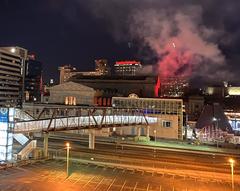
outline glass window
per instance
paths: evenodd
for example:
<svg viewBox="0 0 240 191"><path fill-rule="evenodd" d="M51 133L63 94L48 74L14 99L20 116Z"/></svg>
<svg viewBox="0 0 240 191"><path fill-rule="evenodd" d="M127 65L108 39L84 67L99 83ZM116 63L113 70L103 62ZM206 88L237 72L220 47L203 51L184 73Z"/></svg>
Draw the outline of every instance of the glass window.
<svg viewBox="0 0 240 191"><path fill-rule="evenodd" d="M171 127L171 121L163 121L162 125L164 126L162 127L169 128Z"/></svg>
<svg viewBox="0 0 240 191"><path fill-rule="evenodd" d="M76 97L72 96L69 96L65 97L65 105L76 105ZM84 97L83 97L83 99L87 99ZM87 100L83 100L85 101Z"/></svg>

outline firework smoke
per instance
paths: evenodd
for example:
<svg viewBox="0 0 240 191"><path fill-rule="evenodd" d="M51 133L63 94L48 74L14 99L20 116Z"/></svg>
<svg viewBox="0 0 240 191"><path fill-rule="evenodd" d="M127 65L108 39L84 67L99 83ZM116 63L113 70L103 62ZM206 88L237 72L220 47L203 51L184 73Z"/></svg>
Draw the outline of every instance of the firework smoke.
<svg viewBox="0 0 240 191"><path fill-rule="evenodd" d="M187 9L176 12L162 10L158 11L153 9L142 11L136 11L132 16L130 20L131 26L130 30L133 37L142 40L144 45L150 47L158 57L158 73L161 77L186 76L199 76L203 75L209 78L216 77L216 73L212 77L212 71L219 71L224 67L225 59L218 46L218 45L208 39L213 38L216 33L211 29L206 28L201 22L201 10L197 7L192 7Z"/></svg>
<svg viewBox="0 0 240 191"><path fill-rule="evenodd" d="M139 49L138 57L143 60L147 60L147 64L152 64L155 69L157 65L158 70L153 72L165 77L174 76L189 76L193 78L200 77L203 79L229 80L233 77L229 70L231 70L229 56L227 62L219 47L218 42L223 47L230 46L232 40L236 35L230 35L226 29L225 25L229 23L239 10L240 4L237 0L231 3L223 0L204 1L186 0L164 0L160 1L154 0L123 0L125 1L114 0L110 1L106 0L90 0L87 4L83 1L77 0L82 5L92 12L95 17L107 23L106 28L113 36L117 42L136 42ZM146 49L150 49L152 54L144 54ZM142 67L147 69L149 73L149 67ZM151 59L155 60L150 63ZM219 9L216 9L217 5Z"/></svg>

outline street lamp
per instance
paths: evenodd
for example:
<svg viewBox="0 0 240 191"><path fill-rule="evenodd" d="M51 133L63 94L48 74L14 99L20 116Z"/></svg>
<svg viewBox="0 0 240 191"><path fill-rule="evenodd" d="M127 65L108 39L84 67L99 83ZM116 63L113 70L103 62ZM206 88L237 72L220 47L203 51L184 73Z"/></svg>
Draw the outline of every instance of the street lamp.
<svg viewBox="0 0 240 191"><path fill-rule="evenodd" d="M154 130L154 134L155 140L154 153L154 159L156 156L156 148L155 150L156 142L156 134L157 132L155 128Z"/></svg>
<svg viewBox="0 0 240 191"><path fill-rule="evenodd" d="M123 153L123 142L121 145L122 151ZM122 137L122 141L126 140L124 139L126 138Z"/></svg>
<svg viewBox="0 0 240 191"><path fill-rule="evenodd" d="M231 174L232 186L232 190L234 190L234 166L235 160L231 158L229 159L231 170Z"/></svg>
<svg viewBox="0 0 240 191"><path fill-rule="evenodd" d="M70 143L66 143L67 155L67 170L66 168L67 172L67 178L69 175L69 153L71 146L70 148Z"/></svg>

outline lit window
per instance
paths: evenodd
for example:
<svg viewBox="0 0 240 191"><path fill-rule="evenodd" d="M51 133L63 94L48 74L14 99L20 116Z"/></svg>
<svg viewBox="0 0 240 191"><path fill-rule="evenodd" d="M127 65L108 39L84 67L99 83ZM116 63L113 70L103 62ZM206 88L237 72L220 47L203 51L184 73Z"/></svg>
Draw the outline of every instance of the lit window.
<svg viewBox="0 0 240 191"><path fill-rule="evenodd" d="M168 128L172 127L171 126L171 122L169 121L163 121L162 123L163 127Z"/></svg>
<svg viewBox="0 0 240 191"><path fill-rule="evenodd" d="M76 97L72 96L69 96L65 97L65 105L76 105Z"/></svg>

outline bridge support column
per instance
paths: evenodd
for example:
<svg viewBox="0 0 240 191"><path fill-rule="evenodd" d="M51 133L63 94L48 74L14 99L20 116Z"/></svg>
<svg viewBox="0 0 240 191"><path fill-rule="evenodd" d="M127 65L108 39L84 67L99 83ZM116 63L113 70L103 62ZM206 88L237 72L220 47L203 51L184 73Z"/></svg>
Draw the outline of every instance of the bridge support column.
<svg viewBox="0 0 240 191"><path fill-rule="evenodd" d="M34 137L32 132L30 132L29 131L28 136L29 139L33 139L33 137Z"/></svg>
<svg viewBox="0 0 240 191"><path fill-rule="evenodd" d="M149 141L150 139L150 127L151 126L147 125L146 130L146 136Z"/></svg>
<svg viewBox="0 0 240 191"><path fill-rule="evenodd" d="M89 132L89 149L95 149L95 130L94 129L90 129Z"/></svg>
<svg viewBox="0 0 240 191"><path fill-rule="evenodd" d="M44 133L44 157L47 158L48 156L48 143L49 133Z"/></svg>
<svg viewBox="0 0 240 191"><path fill-rule="evenodd" d="M123 133L123 130L120 126L120 134L122 137Z"/></svg>
<svg viewBox="0 0 240 191"><path fill-rule="evenodd" d="M137 137L139 138L141 136L141 126L139 127L138 125L137 128Z"/></svg>

